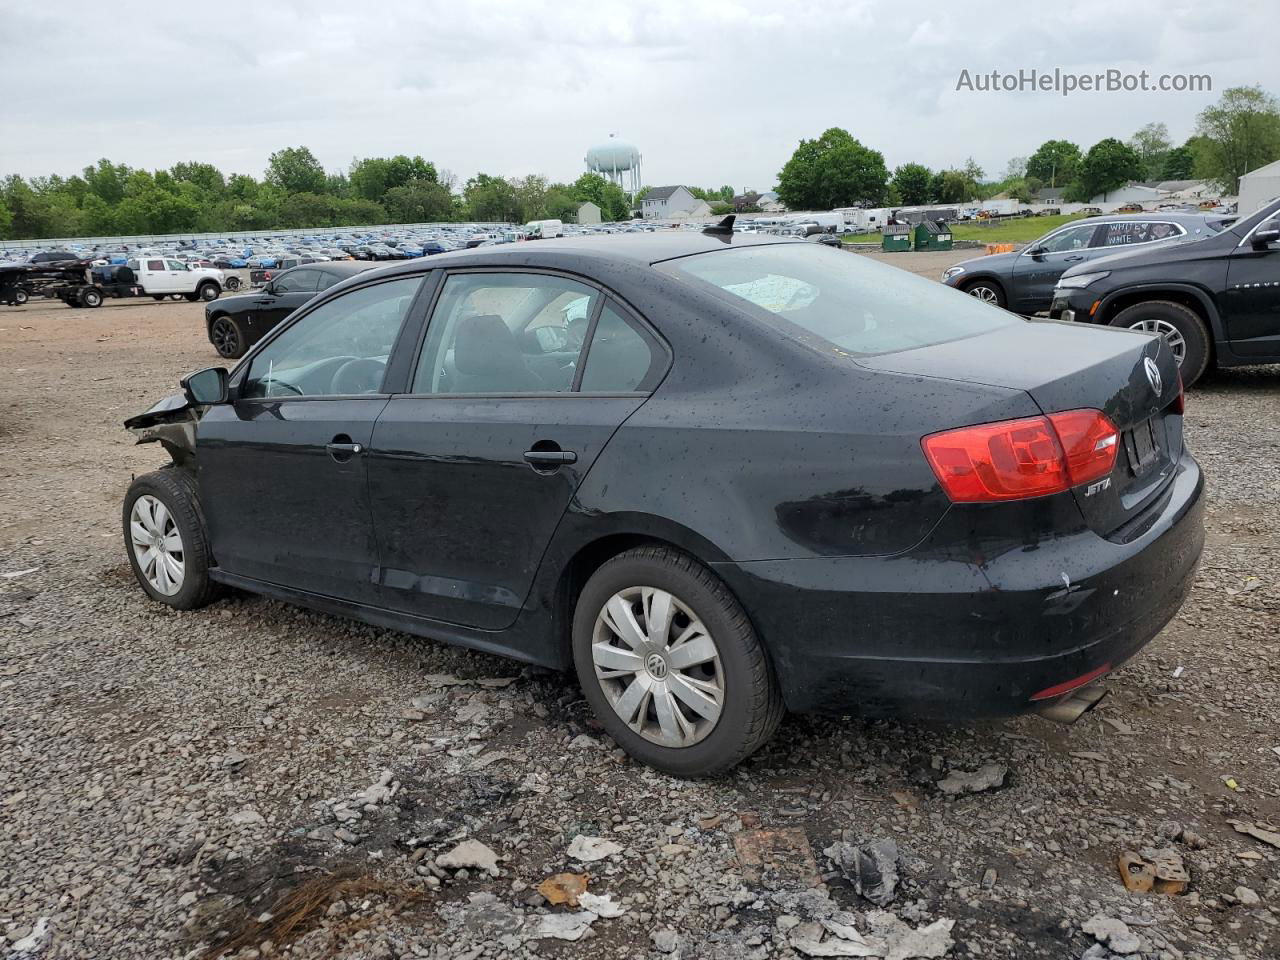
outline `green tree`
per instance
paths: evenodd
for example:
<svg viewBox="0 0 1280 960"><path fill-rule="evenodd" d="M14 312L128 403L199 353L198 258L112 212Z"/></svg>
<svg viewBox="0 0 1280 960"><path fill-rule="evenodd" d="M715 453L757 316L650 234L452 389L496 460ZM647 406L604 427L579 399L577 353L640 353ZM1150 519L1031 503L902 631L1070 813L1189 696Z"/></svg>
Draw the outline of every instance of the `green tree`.
<svg viewBox="0 0 1280 960"><path fill-rule="evenodd" d="M1082 160L1079 146L1066 140L1050 140L1043 143L1026 162L1025 176L1037 178L1052 189L1072 182L1077 176Z"/></svg>
<svg viewBox="0 0 1280 960"><path fill-rule="evenodd" d="M896 168L893 174L892 184L898 191L898 203L905 205L921 205L929 203L932 198L933 174L926 166L916 163L906 163Z"/></svg>
<svg viewBox="0 0 1280 960"><path fill-rule="evenodd" d="M350 184L356 195L369 200L381 201L389 190L416 182L437 183L439 179L435 166L420 156L409 157L404 155L399 155L389 158L367 158L353 162L349 175Z"/></svg>
<svg viewBox="0 0 1280 960"><path fill-rule="evenodd" d="M126 165L112 163L104 158L98 161L96 166L84 167L83 176L90 190L109 205L115 205L124 198L125 184L131 171Z"/></svg>
<svg viewBox="0 0 1280 960"><path fill-rule="evenodd" d="M480 173L466 181L463 194L467 215L470 219L480 221L494 221L517 222L518 206L514 189L510 182L502 178Z"/></svg>
<svg viewBox="0 0 1280 960"><path fill-rule="evenodd" d="M267 181L283 190L286 194L301 193L319 194L324 190L326 183L326 175L319 162L306 146L292 148L286 148L275 152L270 156L266 176Z"/></svg>
<svg viewBox="0 0 1280 960"><path fill-rule="evenodd" d="M1276 98L1258 86L1228 88L1217 103L1206 108L1197 116L1196 134L1204 139L1203 175L1219 182L1227 192L1238 193L1240 176L1280 157L1280 110Z"/></svg>
<svg viewBox="0 0 1280 960"><path fill-rule="evenodd" d="M1151 122L1139 129L1129 140L1129 145L1138 153L1142 166L1144 179L1159 179L1165 158L1172 146L1169 136L1167 124L1160 122Z"/></svg>
<svg viewBox="0 0 1280 960"><path fill-rule="evenodd" d="M884 196L889 177L881 153L864 146L843 129L831 127L815 140L803 140L780 172L777 191L782 202L793 210L823 210L862 203L879 203Z"/></svg>
<svg viewBox="0 0 1280 960"><path fill-rule="evenodd" d="M631 214L631 202L625 191L615 183L596 173L584 173L568 188L572 197L579 202L592 202L601 208L602 220L613 221L629 219Z"/></svg>
<svg viewBox="0 0 1280 960"><path fill-rule="evenodd" d="M964 170L949 169L940 171L934 176L932 187L934 201L938 203L951 204L965 203L978 197L978 187L975 179Z"/></svg>
<svg viewBox="0 0 1280 960"><path fill-rule="evenodd" d="M0 238L9 239L13 218L12 213L2 197L0 197Z"/></svg>
<svg viewBox="0 0 1280 960"><path fill-rule="evenodd" d="M1081 166L1076 195L1084 198L1083 202L1108 193L1131 181L1141 179L1143 172L1142 159L1134 148L1114 138L1104 138L1089 149Z"/></svg>
<svg viewBox="0 0 1280 960"><path fill-rule="evenodd" d="M394 187L386 191L383 202L391 222L406 223L445 221L451 220L456 212L456 203L453 196L446 187L436 182L415 181L405 185Z"/></svg>
<svg viewBox="0 0 1280 960"><path fill-rule="evenodd" d="M279 207L279 225L286 228L301 228L333 225L335 221L335 203L334 198L314 193L303 192L288 194Z"/></svg>
<svg viewBox="0 0 1280 960"><path fill-rule="evenodd" d="M1180 180L1191 179L1194 175L1195 158L1189 146L1183 145L1169 150L1162 159L1158 180Z"/></svg>
<svg viewBox="0 0 1280 960"><path fill-rule="evenodd" d="M218 197L225 191L226 183L224 176L220 170L211 164L200 162L180 162L172 167L169 172L174 181L190 183L211 197Z"/></svg>

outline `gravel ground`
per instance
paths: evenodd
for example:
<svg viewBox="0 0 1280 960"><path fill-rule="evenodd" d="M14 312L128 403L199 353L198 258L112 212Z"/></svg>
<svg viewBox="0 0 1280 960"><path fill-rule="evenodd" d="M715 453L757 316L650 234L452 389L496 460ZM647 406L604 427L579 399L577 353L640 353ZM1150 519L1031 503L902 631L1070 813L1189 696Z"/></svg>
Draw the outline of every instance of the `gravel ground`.
<svg viewBox="0 0 1280 960"><path fill-rule="evenodd" d="M34 304L0 311L0 956L88 958L177 957L774 957L839 956L1273 958L1280 954L1280 835L1280 745L1280 367L1219 374L1189 398L1189 441L1209 473L1208 543L1198 584L1183 611L1143 655L1109 679L1109 697L1071 728L1036 717L957 726L815 718L789 718L772 744L726 779L683 783L629 762L595 726L570 679L241 594L188 614L150 603L132 581L120 541L119 502L130 477L162 465L159 446L134 446L119 422L175 389L178 376L215 361L202 333L200 304L113 302L95 312ZM1183 896L1127 892L1116 867L1122 851L1172 851L1191 876ZM590 874L577 908L550 904L581 879L537 889L557 873ZM935 278L948 255L898 255L889 260Z"/></svg>

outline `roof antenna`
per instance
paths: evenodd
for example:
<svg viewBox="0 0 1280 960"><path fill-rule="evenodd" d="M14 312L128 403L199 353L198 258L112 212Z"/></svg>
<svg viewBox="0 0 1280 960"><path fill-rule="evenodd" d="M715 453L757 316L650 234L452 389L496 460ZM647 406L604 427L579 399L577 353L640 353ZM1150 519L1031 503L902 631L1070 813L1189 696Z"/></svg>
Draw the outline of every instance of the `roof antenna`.
<svg viewBox="0 0 1280 960"><path fill-rule="evenodd" d="M702 233L712 235L732 234L736 214L729 214L717 224L709 225L702 230Z"/></svg>

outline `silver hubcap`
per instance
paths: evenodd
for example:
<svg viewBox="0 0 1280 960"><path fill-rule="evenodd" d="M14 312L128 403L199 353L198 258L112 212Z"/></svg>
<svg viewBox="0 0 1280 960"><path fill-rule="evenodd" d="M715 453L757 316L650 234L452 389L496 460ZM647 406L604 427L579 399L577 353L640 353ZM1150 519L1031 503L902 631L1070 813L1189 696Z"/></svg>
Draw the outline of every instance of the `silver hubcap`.
<svg viewBox="0 0 1280 960"><path fill-rule="evenodd" d="M1179 366L1183 363L1187 347L1185 339L1175 326L1167 321L1156 319L1145 319L1131 325L1129 329L1162 335L1171 349Z"/></svg>
<svg viewBox="0 0 1280 960"><path fill-rule="evenodd" d="M592 660L601 688L618 716L634 731L651 742L668 747L687 747L704 739L716 727L724 702L724 679L717 646L699 618L674 595L653 587L631 587L614 594L597 616L593 633Z"/></svg>
<svg viewBox="0 0 1280 960"><path fill-rule="evenodd" d="M970 295L988 303L998 303L997 295L994 289L986 286L975 286L968 291Z"/></svg>
<svg viewBox="0 0 1280 960"><path fill-rule="evenodd" d="M174 519L165 505L158 498L144 494L135 501L130 514L130 538L139 569L153 588L163 595L172 596L181 590L185 574L184 549L180 533Z"/></svg>

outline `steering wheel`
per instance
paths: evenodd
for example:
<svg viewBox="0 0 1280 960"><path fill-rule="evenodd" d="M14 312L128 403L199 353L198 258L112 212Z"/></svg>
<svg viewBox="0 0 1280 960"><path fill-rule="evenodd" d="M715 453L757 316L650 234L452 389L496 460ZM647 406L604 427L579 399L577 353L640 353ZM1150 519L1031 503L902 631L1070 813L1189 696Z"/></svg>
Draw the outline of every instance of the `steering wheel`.
<svg viewBox="0 0 1280 960"><path fill-rule="evenodd" d="M385 361L377 358L354 358L347 361L337 368L331 380L330 389L331 393L337 395L352 395L377 393L381 386L385 370Z"/></svg>

